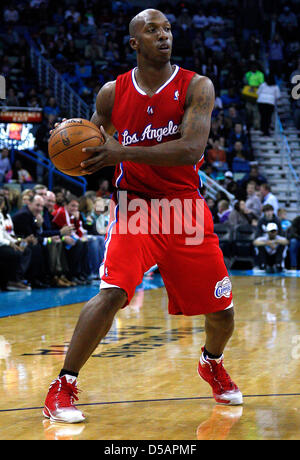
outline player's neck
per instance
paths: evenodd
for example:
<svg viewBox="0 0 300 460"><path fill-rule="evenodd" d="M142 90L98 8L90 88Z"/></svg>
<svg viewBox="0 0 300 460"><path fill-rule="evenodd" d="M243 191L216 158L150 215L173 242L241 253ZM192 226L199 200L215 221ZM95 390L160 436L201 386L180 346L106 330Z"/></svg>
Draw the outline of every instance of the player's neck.
<svg viewBox="0 0 300 460"><path fill-rule="evenodd" d="M164 84L171 76L174 70L169 60L169 62L157 65L150 63L140 63L139 61L135 75L138 85L147 92L150 91L154 92Z"/></svg>

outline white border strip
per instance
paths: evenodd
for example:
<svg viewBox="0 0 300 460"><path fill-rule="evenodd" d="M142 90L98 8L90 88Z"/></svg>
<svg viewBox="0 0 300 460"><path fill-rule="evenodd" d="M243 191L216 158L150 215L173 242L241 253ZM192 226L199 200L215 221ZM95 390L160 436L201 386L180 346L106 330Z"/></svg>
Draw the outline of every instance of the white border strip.
<svg viewBox="0 0 300 460"><path fill-rule="evenodd" d="M163 90L175 77L177 74L179 70L179 66L175 65L175 69L173 73L169 79L157 90L155 94L157 94Z"/></svg>
<svg viewBox="0 0 300 460"><path fill-rule="evenodd" d="M170 78L153 94L157 94L160 92L174 79L177 74L179 70L179 66L177 65L175 65L175 69L172 74ZM147 93L141 89L138 85L136 81L135 75L135 71L137 68L136 66L133 70L132 68L131 77L132 75L132 81L135 88L140 94L148 96L147 95Z"/></svg>

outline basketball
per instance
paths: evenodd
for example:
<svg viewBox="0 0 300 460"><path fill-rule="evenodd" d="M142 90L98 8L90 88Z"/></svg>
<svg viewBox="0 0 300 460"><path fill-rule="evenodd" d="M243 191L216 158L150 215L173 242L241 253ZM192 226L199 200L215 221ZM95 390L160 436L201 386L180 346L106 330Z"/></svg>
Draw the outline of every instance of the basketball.
<svg viewBox="0 0 300 460"><path fill-rule="evenodd" d="M58 125L53 131L48 142L48 151L50 160L58 170L70 176L80 176L84 174L81 171L81 162L90 158L94 153L83 152L82 149L88 147L93 147L98 146L104 143L104 138L97 126L91 122L87 120L79 118L75 118L66 120Z"/></svg>

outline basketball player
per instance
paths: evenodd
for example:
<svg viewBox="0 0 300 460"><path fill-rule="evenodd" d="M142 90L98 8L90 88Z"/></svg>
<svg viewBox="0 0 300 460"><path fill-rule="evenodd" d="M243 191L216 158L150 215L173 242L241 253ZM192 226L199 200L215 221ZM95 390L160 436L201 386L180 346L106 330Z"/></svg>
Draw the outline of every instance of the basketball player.
<svg viewBox="0 0 300 460"><path fill-rule="evenodd" d="M144 273L157 263L169 296L169 314L205 315L205 341L198 366L198 374L211 385L214 398L218 403L230 405L242 404L242 395L223 367L223 351L234 330L234 313L230 281L213 227L212 216L198 189L199 185L198 170L202 163L210 129L211 115L214 105L214 87L209 79L171 64L172 36L170 24L164 14L157 10L147 8L131 20L129 28L131 46L137 53L137 68L104 85L97 96L96 111L91 119L101 130L105 139L105 144L90 150L95 154L92 158L82 163L83 172L91 174L106 166L116 165L114 184L117 191L113 198L115 206L107 234L105 255L100 271L101 279L100 292L85 305L80 315L59 377L52 382L45 402L44 415L54 421L74 423L83 421L86 416L73 404L77 398L77 378L80 370L110 329L116 313L130 302L134 294L136 286L141 283ZM201 244L186 245L185 234L135 234L118 232L121 219L119 200L123 191L127 191L127 202L140 196L150 206L151 199L158 198L177 199L180 203L187 199L191 200L193 209L200 203L203 207L203 220L195 224L203 227L204 237ZM112 136L117 130L119 137L119 142Z"/></svg>

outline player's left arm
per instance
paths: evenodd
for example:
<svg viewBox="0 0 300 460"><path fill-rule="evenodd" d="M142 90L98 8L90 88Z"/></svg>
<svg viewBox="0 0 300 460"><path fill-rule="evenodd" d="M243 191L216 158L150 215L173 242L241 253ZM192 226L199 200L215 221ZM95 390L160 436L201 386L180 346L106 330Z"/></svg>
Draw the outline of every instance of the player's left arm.
<svg viewBox="0 0 300 460"><path fill-rule="evenodd" d="M201 158L207 144L211 123L211 114L214 107L215 97L214 86L210 79L196 74L191 81L186 94L185 109L181 127L181 137L178 139L148 147L143 146L125 147L120 144L111 136L106 133L103 127L100 128L106 140L104 145L94 148L86 149L98 154L85 162L84 172L91 174L104 167L118 164L122 161L130 161L138 163L161 166L172 166L195 165Z"/></svg>

